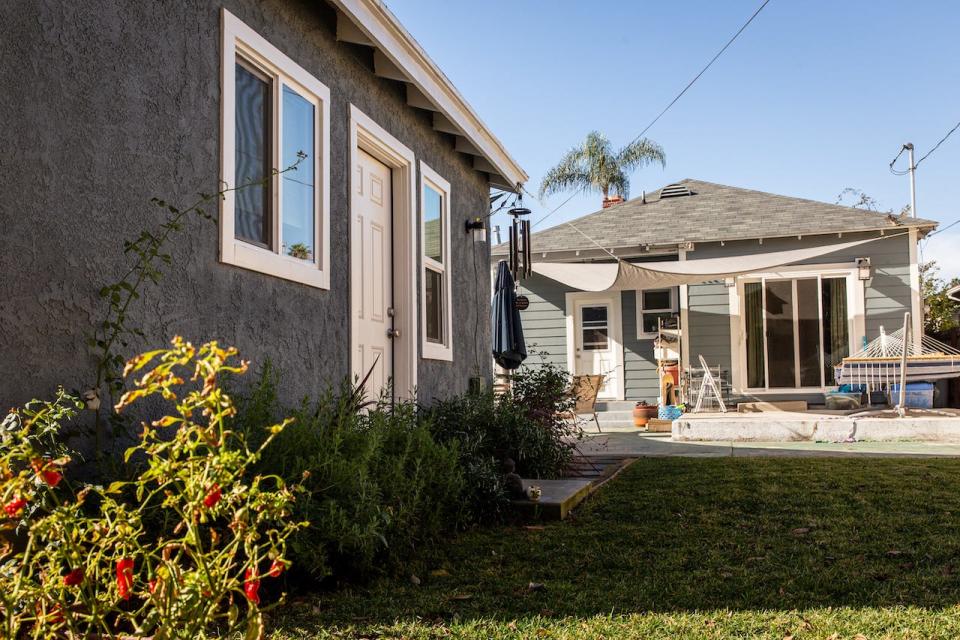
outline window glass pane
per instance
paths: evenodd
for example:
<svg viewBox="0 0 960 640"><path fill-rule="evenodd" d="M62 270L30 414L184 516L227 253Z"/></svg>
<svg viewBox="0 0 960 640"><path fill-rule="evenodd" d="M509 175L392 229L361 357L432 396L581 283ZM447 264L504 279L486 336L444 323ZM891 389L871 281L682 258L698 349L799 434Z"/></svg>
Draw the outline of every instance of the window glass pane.
<svg viewBox="0 0 960 640"><path fill-rule="evenodd" d="M670 290L653 290L643 292L643 300L642 305L644 310L672 310Z"/></svg>
<svg viewBox="0 0 960 640"><path fill-rule="evenodd" d="M769 362L769 386L773 388L796 387L796 377L793 317L793 289L791 280L767 281L766 300L767 344L767 354Z"/></svg>
<svg viewBox="0 0 960 640"><path fill-rule="evenodd" d="M849 356L849 332L846 291L846 282L844 278L822 278L822 302L823 316L822 320L824 351L824 376L825 384L829 386L835 385L834 366L838 365L844 357Z"/></svg>
<svg viewBox="0 0 960 640"><path fill-rule="evenodd" d="M314 260L315 186L316 165L314 144L315 122L315 106L287 86L283 86L282 102L282 170L297 164L299 153L307 155L301 159L295 170L286 171L282 176L282 228L283 250L287 255L306 260Z"/></svg>
<svg viewBox="0 0 960 640"><path fill-rule="evenodd" d="M444 312L443 303L443 274L431 269L425 269L425 303L426 325L426 338L428 342L444 343L443 331L444 327L443 316Z"/></svg>
<svg viewBox="0 0 960 640"><path fill-rule="evenodd" d="M238 63L235 72L236 109L235 114L236 131L235 150L235 186L240 187L235 193L235 236L239 239L265 246L270 245L270 190L268 178L270 173L270 105L271 83L268 78Z"/></svg>
<svg viewBox="0 0 960 640"><path fill-rule="evenodd" d="M582 332L582 344L584 350L606 350L608 347L608 330L605 326L601 328L584 328Z"/></svg>
<svg viewBox="0 0 960 640"><path fill-rule="evenodd" d="M748 388L765 388L765 362L762 308L762 285L758 282L744 284L744 309L746 336L746 351L748 382Z"/></svg>
<svg viewBox="0 0 960 640"><path fill-rule="evenodd" d="M796 280L797 292L797 324L799 351L800 383L802 387L821 387L820 338L819 297L817 278Z"/></svg>
<svg viewBox="0 0 960 640"><path fill-rule="evenodd" d="M584 350L606 350L608 346L608 308L604 306L583 306L581 310L581 345Z"/></svg>
<svg viewBox="0 0 960 640"><path fill-rule="evenodd" d="M588 326L592 324L601 324L605 325L607 322L607 306L586 306L581 309L582 319L584 326Z"/></svg>
<svg viewBox="0 0 960 640"><path fill-rule="evenodd" d="M672 318L673 314L670 312L660 312L650 313L644 312L642 315L642 320L643 326L642 331L645 333L657 333L659 330L659 320L663 319L665 326L668 320Z"/></svg>
<svg viewBox="0 0 960 640"><path fill-rule="evenodd" d="M440 263L443 263L443 237L442 194L429 186L425 186L423 196L423 214L424 236L423 241L424 255Z"/></svg>

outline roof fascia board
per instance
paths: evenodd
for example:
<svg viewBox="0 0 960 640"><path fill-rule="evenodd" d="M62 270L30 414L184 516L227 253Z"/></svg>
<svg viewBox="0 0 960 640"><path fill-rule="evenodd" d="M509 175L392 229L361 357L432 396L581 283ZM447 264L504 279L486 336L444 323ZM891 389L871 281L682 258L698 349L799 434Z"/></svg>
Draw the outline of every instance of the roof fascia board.
<svg viewBox="0 0 960 640"><path fill-rule="evenodd" d="M443 115L461 130L463 136L469 140L512 185L525 183L529 177L515 161L445 76L393 15L379 0L330 0L334 5L352 21L391 62L407 76L406 81L412 84L423 94L431 99Z"/></svg>
<svg viewBox="0 0 960 640"><path fill-rule="evenodd" d="M832 236L839 234L876 233L881 237L890 233L907 233L911 227L920 229L922 238L924 229L928 231L933 229L935 225L906 225L875 229L849 229L838 232L834 231L797 234L752 236L728 238L721 238L714 240L699 240L696 244L722 243L785 239L801 237ZM678 245L687 244L682 240L673 243L649 245L650 249L638 255L646 255L660 251L675 251ZM627 252L636 251L638 246L647 246L642 243L634 243L627 245L606 247L621 257L628 256ZM547 251L548 255L580 252L584 255L588 252L598 252L604 255L609 255L598 249L563 249ZM536 235L531 238L534 242L534 255L544 253L536 250Z"/></svg>

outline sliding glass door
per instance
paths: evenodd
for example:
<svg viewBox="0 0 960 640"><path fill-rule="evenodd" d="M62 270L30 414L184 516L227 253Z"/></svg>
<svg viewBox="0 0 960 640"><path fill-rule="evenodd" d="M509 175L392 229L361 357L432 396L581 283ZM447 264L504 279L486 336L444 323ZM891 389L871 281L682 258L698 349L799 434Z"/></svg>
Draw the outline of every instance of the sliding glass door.
<svg viewBox="0 0 960 640"><path fill-rule="evenodd" d="M744 344L748 389L785 389L820 388L833 385L833 366L849 353L849 329L846 278L813 276L800 278L766 278L743 283Z"/></svg>

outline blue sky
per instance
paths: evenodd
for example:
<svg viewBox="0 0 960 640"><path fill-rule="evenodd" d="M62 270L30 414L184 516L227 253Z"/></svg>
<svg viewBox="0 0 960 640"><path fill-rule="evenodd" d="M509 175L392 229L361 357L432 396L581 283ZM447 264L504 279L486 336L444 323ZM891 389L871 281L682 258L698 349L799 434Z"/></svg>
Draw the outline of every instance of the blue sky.
<svg viewBox="0 0 960 640"><path fill-rule="evenodd" d="M832 202L845 187L859 188L877 200L882 208L898 210L909 201L908 178L891 175L887 166L904 142L913 141L919 158L960 120L960 3L935 0L911 2L888 0L772 0L751 25L684 97L646 134L665 148L668 166L642 168L632 176L631 196L687 177ZM386 0L389 7L440 66L531 177L528 187L535 193L544 172L593 128L604 132L617 146L631 141L716 52L760 4L760 0L642 2L547 0ZM918 168L917 211L946 225L960 218L957 171L960 166L960 130ZM926 243L923 256L940 262L944 275L960 275L960 224ZM599 209L599 195L576 196L543 224L543 228ZM535 220L549 210L527 199ZM551 209L567 197L558 194L547 201Z"/></svg>

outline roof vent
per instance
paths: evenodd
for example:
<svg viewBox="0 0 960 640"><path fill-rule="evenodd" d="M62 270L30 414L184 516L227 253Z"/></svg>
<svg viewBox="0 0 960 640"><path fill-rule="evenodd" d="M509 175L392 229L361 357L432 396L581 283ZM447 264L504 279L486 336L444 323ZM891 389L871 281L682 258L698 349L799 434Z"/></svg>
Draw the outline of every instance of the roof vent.
<svg viewBox="0 0 960 640"><path fill-rule="evenodd" d="M660 199L693 195L693 193L687 186L680 184L671 184L662 188L660 192Z"/></svg>

